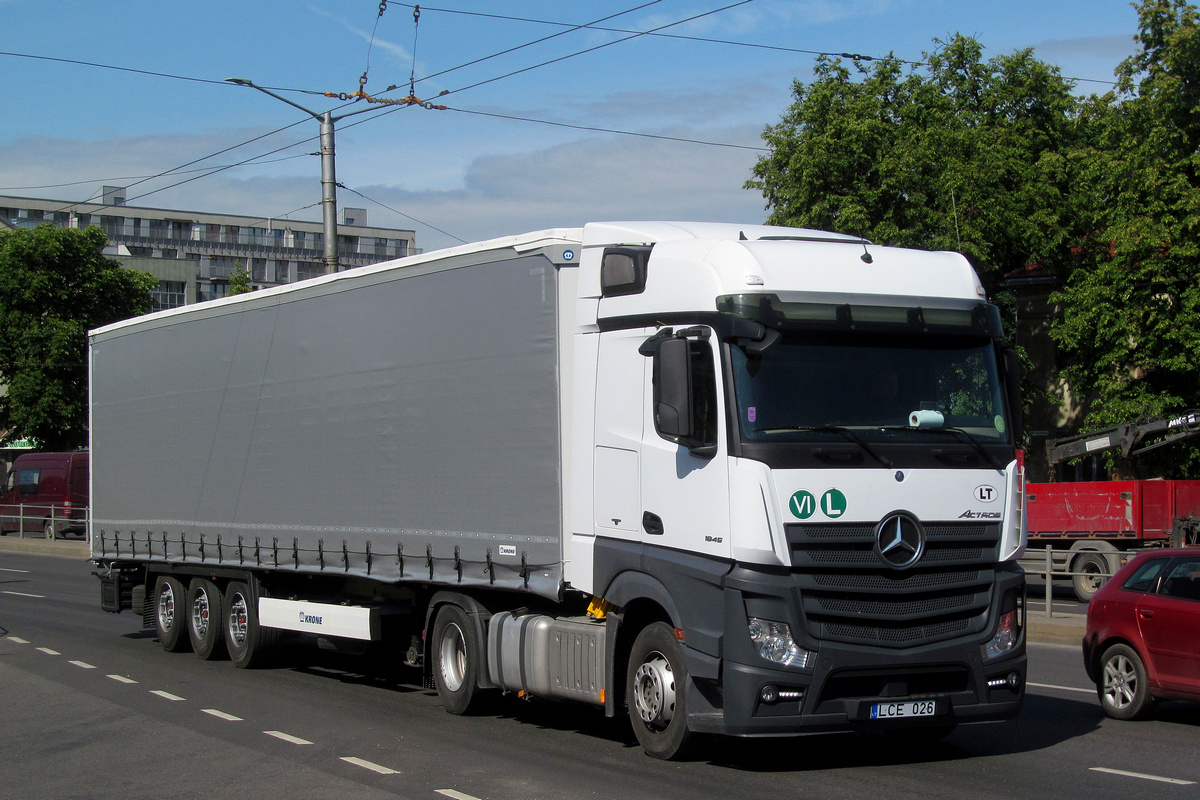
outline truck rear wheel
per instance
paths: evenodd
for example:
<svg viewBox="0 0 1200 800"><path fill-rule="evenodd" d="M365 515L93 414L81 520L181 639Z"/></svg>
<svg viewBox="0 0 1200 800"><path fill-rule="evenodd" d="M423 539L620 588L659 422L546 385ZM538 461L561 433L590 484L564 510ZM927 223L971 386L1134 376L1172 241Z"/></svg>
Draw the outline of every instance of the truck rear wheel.
<svg viewBox="0 0 1200 800"><path fill-rule="evenodd" d="M1088 602L1104 584L1110 575L1107 560L1103 554L1096 552L1083 552L1073 560L1071 572L1076 573L1073 577L1073 588L1078 599L1084 602Z"/></svg>
<svg viewBox="0 0 1200 800"><path fill-rule="evenodd" d="M626 678L626 697L629 715L636 737L648 755L662 759L679 759L686 755L693 737L692 731L688 728L685 695L688 680L681 649L672 626L657 621L643 629L635 639L630 653Z"/></svg>
<svg viewBox="0 0 1200 800"><path fill-rule="evenodd" d="M478 676L482 649L472 622L464 610L457 605L447 604L439 610L433 627L432 672L439 697L446 710L453 714L460 715L468 713L476 701Z"/></svg>
<svg viewBox="0 0 1200 800"><path fill-rule="evenodd" d="M211 581L200 578L193 578L187 594L188 634L193 650L198 657L204 660L218 658L225 653L224 637L222 632L223 606L222 592Z"/></svg>
<svg viewBox="0 0 1200 800"><path fill-rule="evenodd" d="M187 631L186 614L185 609L187 605L186 590L178 579L166 576L161 576L157 579L154 593L155 615L155 627L158 640L163 649L169 652L179 652L187 649L190 643Z"/></svg>
<svg viewBox="0 0 1200 800"><path fill-rule="evenodd" d="M253 668L265 666L274 658L280 638L280 630L260 627L255 606L246 583L234 580L226 588L224 596L225 609L223 631L225 645L232 661L239 668Z"/></svg>

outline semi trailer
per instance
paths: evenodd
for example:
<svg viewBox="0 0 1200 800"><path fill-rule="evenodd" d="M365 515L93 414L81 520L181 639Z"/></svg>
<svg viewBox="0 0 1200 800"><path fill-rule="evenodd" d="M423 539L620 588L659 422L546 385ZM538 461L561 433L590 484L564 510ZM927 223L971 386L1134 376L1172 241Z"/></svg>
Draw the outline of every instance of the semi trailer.
<svg viewBox="0 0 1200 800"><path fill-rule="evenodd" d="M430 678L449 713L466 713L489 691L591 705L609 716L626 714L647 754L679 758L700 733L756 737L853 730L935 738L963 723L1003 720L1020 712L1025 687L1023 467L1014 445L1020 429L1017 363L974 271L961 255L876 246L859 238L805 229L707 223L617 222L543 231L438 251L112 324L90 333L92 500L89 534L104 610L139 613L164 648L251 667L269 663L284 635L311 634L333 643L390 641Z"/></svg>

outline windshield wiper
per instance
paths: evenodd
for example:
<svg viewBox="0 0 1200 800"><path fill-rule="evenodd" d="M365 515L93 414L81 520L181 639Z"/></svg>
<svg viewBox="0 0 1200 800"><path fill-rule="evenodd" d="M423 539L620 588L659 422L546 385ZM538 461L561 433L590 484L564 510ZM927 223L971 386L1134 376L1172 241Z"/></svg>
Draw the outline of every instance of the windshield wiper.
<svg viewBox="0 0 1200 800"><path fill-rule="evenodd" d="M768 428L755 428L756 431L767 430L775 430L825 432L838 433L861 448L885 468L891 468L894 464L890 459L874 450L867 442L852 429L838 425L824 425L812 426L772 425Z"/></svg>
<svg viewBox="0 0 1200 800"><path fill-rule="evenodd" d="M1004 465L972 434L960 428L951 426L940 427L926 426L885 426L884 430L916 431L927 432L943 432L951 434L970 445L994 468L999 471L1004 471Z"/></svg>

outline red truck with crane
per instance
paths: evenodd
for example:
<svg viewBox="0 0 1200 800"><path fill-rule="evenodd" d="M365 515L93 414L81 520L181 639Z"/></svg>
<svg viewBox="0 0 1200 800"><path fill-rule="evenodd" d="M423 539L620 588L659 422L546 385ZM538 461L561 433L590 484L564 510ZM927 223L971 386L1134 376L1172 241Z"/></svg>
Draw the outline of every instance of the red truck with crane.
<svg viewBox="0 0 1200 800"><path fill-rule="evenodd" d="M1076 596L1088 601L1110 576L1141 548L1200 544L1200 480L1168 480L1154 479L1029 483L1025 486L1029 549L1026 560L1028 564L1037 551L1050 546L1054 572L1071 575ZM1048 441L1045 454L1052 473L1057 465L1075 458L1115 451L1123 460L1200 434L1200 411L1192 410L1168 419L1141 421Z"/></svg>

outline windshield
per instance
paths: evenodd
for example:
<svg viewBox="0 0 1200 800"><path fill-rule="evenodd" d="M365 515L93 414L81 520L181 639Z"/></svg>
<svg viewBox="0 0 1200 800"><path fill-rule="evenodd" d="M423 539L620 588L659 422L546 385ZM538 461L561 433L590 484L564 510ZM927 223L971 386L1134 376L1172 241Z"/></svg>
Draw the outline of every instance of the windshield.
<svg viewBox="0 0 1200 800"><path fill-rule="evenodd" d="M941 431L945 437L966 435L985 444L1008 443L1009 429L992 341L985 336L828 333L792 331L760 355L749 355L740 347L730 347L741 439L745 443L810 442L851 435L856 441L894 443L928 440L931 431Z"/></svg>

